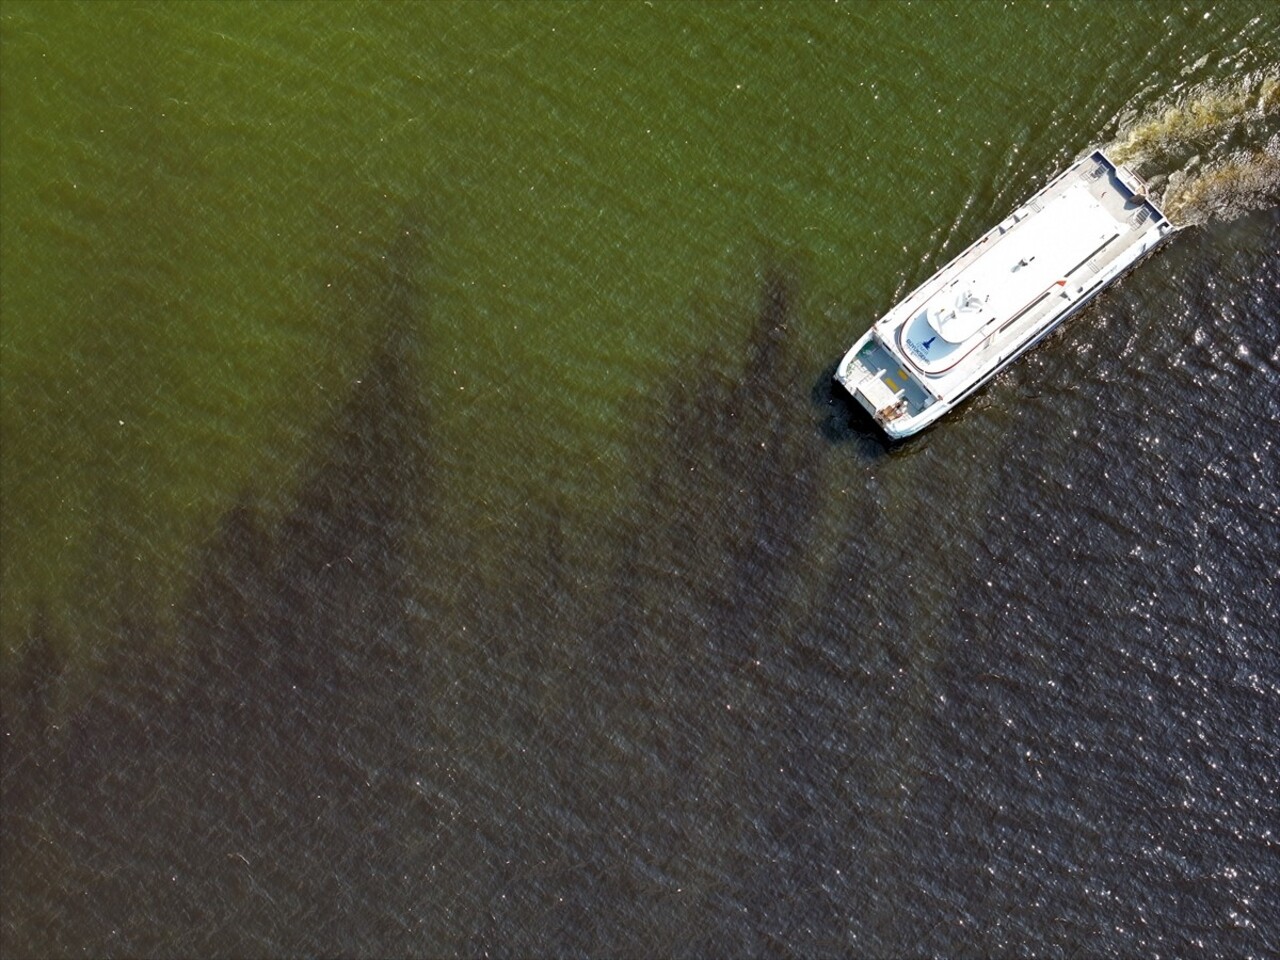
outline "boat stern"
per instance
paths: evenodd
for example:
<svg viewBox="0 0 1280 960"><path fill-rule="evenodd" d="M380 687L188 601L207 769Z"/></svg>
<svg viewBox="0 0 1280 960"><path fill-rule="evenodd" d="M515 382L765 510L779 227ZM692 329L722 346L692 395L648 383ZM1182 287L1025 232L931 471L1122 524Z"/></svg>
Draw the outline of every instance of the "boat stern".
<svg viewBox="0 0 1280 960"><path fill-rule="evenodd" d="M905 366L874 337L874 330L869 330L846 354L837 367L835 378L886 433L894 437L906 436L920 428L913 425L917 415L929 402L929 398L920 384L906 371Z"/></svg>

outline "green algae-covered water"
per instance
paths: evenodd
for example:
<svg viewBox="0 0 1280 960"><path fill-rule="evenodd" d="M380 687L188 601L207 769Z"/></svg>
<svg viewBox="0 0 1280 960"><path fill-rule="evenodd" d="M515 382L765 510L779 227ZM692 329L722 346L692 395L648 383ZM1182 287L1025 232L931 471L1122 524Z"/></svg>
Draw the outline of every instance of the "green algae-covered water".
<svg viewBox="0 0 1280 960"><path fill-rule="evenodd" d="M1268 4L1009 3L655 4L7 4L0 8L0 663L5 685L3 940L6 953L948 953L1067 949L1231 955L1276 949L1274 803L1280 709L1275 637L1277 371L1280 22ZM1071 160L1100 144L1136 165L1190 229L930 435L891 450L828 385L832 365L874 318Z"/></svg>

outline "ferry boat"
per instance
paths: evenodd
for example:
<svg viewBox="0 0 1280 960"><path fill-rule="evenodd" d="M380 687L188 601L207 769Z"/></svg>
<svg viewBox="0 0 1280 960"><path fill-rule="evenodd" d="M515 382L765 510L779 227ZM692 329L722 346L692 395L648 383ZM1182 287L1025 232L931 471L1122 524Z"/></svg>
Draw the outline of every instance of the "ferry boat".
<svg viewBox="0 0 1280 960"><path fill-rule="evenodd" d="M1136 175L1097 150L1076 161L997 226L987 232L882 317L849 349L834 375L891 438L903 438L920 431L947 413L1046 335L1176 230Z"/></svg>

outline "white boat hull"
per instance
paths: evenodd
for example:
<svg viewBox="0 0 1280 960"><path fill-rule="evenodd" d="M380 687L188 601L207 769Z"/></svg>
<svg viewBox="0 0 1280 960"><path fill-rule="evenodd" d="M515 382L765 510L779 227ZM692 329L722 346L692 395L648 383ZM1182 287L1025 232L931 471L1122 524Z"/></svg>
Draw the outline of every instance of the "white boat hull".
<svg viewBox="0 0 1280 960"><path fill-rule="evenodd" d="M1148 197L1137 178L1097 150L1069 167L1002 223L993 228L894 307L853 345L837 367L836 378L891 438L903 438L920 431L950 411L1091 300L1176 229Z"/></svg>

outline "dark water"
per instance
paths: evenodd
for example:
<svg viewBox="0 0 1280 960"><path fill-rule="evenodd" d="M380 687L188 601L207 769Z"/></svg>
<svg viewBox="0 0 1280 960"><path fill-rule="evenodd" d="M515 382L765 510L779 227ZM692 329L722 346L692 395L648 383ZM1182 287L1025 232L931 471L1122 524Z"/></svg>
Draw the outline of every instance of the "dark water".
<svg viewBox="0 0 1280 960"><path fill-rule="evenodd" d="M480 293L448 248L458 206L367 198L371 240L352 241L338 271L341 301L285 317L284 307L147 339L169 289L156 256L177 225L148 234L135 286L111 287L102 324L76 334L76 382L38 364L34 288L5 296L5 584L4 640L0 946L6 956L87 955L1035 955L1270 956L1280 953L1280 629L1280 208L1263 164L1223 219L1205 215L944 423L909 444L889 447L829 382L833 362L869 316L935 265L860 213L844 229L879 250L867 290L831 271L857 247L800 242L817 208L774 195L783 212L751 215L760 237L671 278L659 254L619 254L608 232L554 244L518 294L497 293L505 256L529 257L567 214L540 207L538 228L516 219ZM1206 209L1227 187L1186 188L1250 155L1273 160L1271 113L1172 128L1183 156L1170 168L1142 123L1214 71L1257 70L1276 35L1241 7L1228 27L1160 9L1181 79L1148 91L1136 125L1104 96L1083 123L1115 116L1114 139ZM1062 148L1014 133L1001 143L1003 174L901 213L934 246L955 251L1049 175ZM219 21L190 28L210 44L252 37L242 56L296 71L306 22L259 33ZM600 165L576 172L651 238L676 236L635 209L668 189L598 180ZM629 333L606 318L658 302L683 283L681 312ZM293 284L287 263L252 264L229 255L224 283ZM508 59L522 49L501 7L470 23ZM750 208L780 173L757 157L731 178ZM849 36L817 16L778 29L784 45ZM722 40L726 27L704 10L654 28ZM905 38L916 14L888 6L855 26ZM939 36L1000 46L969 8ZM536 94L572 113L578 74L570 69ZM1256 42L1196 67L1215 29ZM28 6L6 21L6 52L40 25ZM35 383L85 385L72 402L24 394ZM326 276L329 246L289 254ZM506 325L537 327L533 345L505 346ZM85 288L123 267L100 251ZM6 205L24 198L6 145ZM219 370L205 380L162 375L172 365ZM45 214L56 220L72 201L52 187ZM394 182L396 165L373 158L371 178ZM8 280L21 232L8 232L3 253ZM694 93L734 73L691 73ZM391 44L391 23L356 36ZM112 440L99 415L137 433ZM55 517L57 498L91 506ZM935 205L956 227L928 224Z"/></svg>
<svg viewBox="0 0 1280 960"><path fill-rule="evenodd" d="M599 532L598 562L574 563L562 532L570 502L531 503L492 578L432 583L458 545L433 532L430 420L408 371L419 343L403 324L414 291L393 268L385 276L386 341L308 470L297 505L276 527L265 524L250 496L227 513L203 554L172 645L163 645L122 585L114 649L96 691L66 720L49 725L61 667L38 619L6 697L6 952L206 953L985 954L1006 952L1267 955L1277 950L1277 651L1275 647L1277 364L1280 216L1270 212L1183 237L1143 270L1168 277L1158 296L1236 331L1232 343L1194 323L1174 337L1151 295L1128 283L922 443L889 452L787 348L791 295L780 275L766 273L743 376L703 357L649 416L653 449L635 455L641 495ZM826 486L842 517L835 538L818 537ZM983 433L982 458L956 453L967 431ZM964 526L937 519L966 511Z"/></svg>

